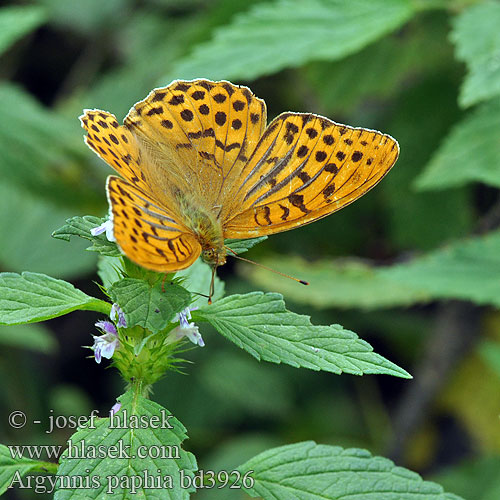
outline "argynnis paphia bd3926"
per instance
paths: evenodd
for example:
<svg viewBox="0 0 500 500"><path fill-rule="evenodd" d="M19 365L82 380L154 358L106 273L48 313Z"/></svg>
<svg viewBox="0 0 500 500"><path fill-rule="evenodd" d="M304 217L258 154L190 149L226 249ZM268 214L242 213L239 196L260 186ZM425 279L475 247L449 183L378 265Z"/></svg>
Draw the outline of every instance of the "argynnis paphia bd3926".
<svg viewBox="0 0 500 500"><path fill-rule="evenodd" d="M109 176L107 190L117 244L126 256L143 267L165 273L185 269L200 256L214 268L226 262L227 249L224 245L224 238L252 238L292 229L317 220L350 204L378 183L395 163L399 153L398 143L391 137L376 131L346 126L314 114L286 112L277 117L266 127L266 107L264 101L254 96L248 88L225 81L217 82L199 79L192 81L175 81L166 87L154 90L130 110L123 125L119 125L114 115L100 110L86 110L80 121L87 132L86 143L122 177Z"/></svg>

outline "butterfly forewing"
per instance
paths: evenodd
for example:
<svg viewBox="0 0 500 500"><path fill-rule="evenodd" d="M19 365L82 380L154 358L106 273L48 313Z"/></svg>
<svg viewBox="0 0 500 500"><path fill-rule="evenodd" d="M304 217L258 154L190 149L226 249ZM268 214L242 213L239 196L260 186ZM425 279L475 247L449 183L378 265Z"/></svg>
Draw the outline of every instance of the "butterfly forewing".
<svg viewBox="0 0 500 500"><path fill-rule="evenodd" d="M150 186L146 179L144 171L140 164L141 160L141 156L136 141L128 129L118 124L115 116L110 113L98 110L85 110L85 113L80 118L83 127L89 134L85 137L85 141L90 148L116 171L131 183L140 189L147 192L151 190Z"/></svg>
<svg viewBox="0 0 500 500"><path fill-rule="evenodd" d="M239 177L240 172L260 139L266 122L265 103L253 95L248 88L236 86L228 82L211 82L207 80L177 81L165 88L155 90L143 101L136 104L125 120L126 125L138 139L149 156L149 164L154 163L151 175L155 177L155 184L163 191L156 196L168 193L163 199L168 202L169 185L173 184L187 196L198 200L208 208L218 207L216 214L220 213L222 199L227 199Z"/></svg>
<svg viewBox="0 0 500 500"><path fill-rule="evenodd" d="M269 126L241 175L242 182L238 190L239 213L224 224L225 236L229 238L251 237L284 231L316 220L340 209L357 199L377 183L388 171L396 161L399 151L397 143L392 137L371 130L348 127L315 115L307 114L285 113L276 118Z"/></svg>
<svg viewBox="0 0 500 500"><path fill-rule="evenodd" d="M109 202L112 210L112 217L115 237L120 248L131 260L147 268L162 272L169 272L185 268L192 264L200 256L201 248L199 242L172 214L151 197L128 182L114 176L109 176L107 184L107 190Z"/></svg>

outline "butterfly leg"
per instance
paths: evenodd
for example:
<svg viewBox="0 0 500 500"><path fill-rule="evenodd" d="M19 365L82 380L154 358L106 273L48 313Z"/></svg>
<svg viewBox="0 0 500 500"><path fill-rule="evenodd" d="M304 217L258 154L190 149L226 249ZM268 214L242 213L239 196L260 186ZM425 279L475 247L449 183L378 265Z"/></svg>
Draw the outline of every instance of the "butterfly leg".
<svg viewBox="0 0 500 500"><path fill-rule="evenodd" d="M166 279L168 275L168 273L165 273L162 280L161 287L163 293L165 293L165 288L164 286Z"/></svg>

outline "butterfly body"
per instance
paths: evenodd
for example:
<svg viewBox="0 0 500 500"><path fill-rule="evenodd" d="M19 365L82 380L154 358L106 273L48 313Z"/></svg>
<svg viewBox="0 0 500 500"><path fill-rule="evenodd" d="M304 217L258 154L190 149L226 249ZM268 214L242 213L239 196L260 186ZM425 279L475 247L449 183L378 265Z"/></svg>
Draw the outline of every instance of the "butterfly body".
<svg viewBox="0 0 500 500"><path fill-rule="evenodd" d="M296 228L324 217L350 204L378 183L395 163L399 153L398 144L391 136L372 130L350 127L310 113L282 113L266 127L266 109L264 101L254 96L248 88L225 81L216 82L200 79L191 81L174 81L169 86L153 90L146 99L134 105L121 126L111 113L98 110L86 110L80 121L87 132L86 143L103 159L121 175L108 177L107 191L117 243L123 253L141 266L161 272L173 272L190 266L200 256L214 268L226 262L225 238L253 238Z"/></svg>
<svg viewBox="0 0 500 500"><path fill-rule="evenodd" d="M214 214L216 207L212 211L208 210L203 206L197 204L195 200L189 200L180 193L179 198L180 212L183 216L186 226L196 237L201 247L201 256L204 261L209 264L216 267L226 263L226 251L224 245L223 229L217 216Z"/></svg>

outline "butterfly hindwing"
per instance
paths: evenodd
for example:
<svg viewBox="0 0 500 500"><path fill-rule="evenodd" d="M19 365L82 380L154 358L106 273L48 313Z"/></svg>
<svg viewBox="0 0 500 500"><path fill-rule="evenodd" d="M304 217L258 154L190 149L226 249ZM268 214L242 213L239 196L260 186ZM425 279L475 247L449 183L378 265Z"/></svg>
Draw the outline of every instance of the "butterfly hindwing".
<svg viewBox="0 0 500 500"><path fill-rule="evenodd" d="M247 238L284 231L316 220L340 209L357 199L379 182L396 161L399 151L397 142L391 137L376 131L345 126L316 115L293 113L283 113L269 125L241 175L241 183L234 197L238 204L237 214L224 223L224 235L229 238Z"/></svg>
<svg viewBox="0 0 500 500"><path fill-rule="evenodd" d="M201 251L201 247L196 237L187 230L182 224L175 220L175 216L163 207L159 205L157 201L128 182L115 176L109 176L107 184L108 199L111 207L114 232L115 237L120 248L131 260L144 267L161 272L171 272L188 267L197 259Z"/></svg>

